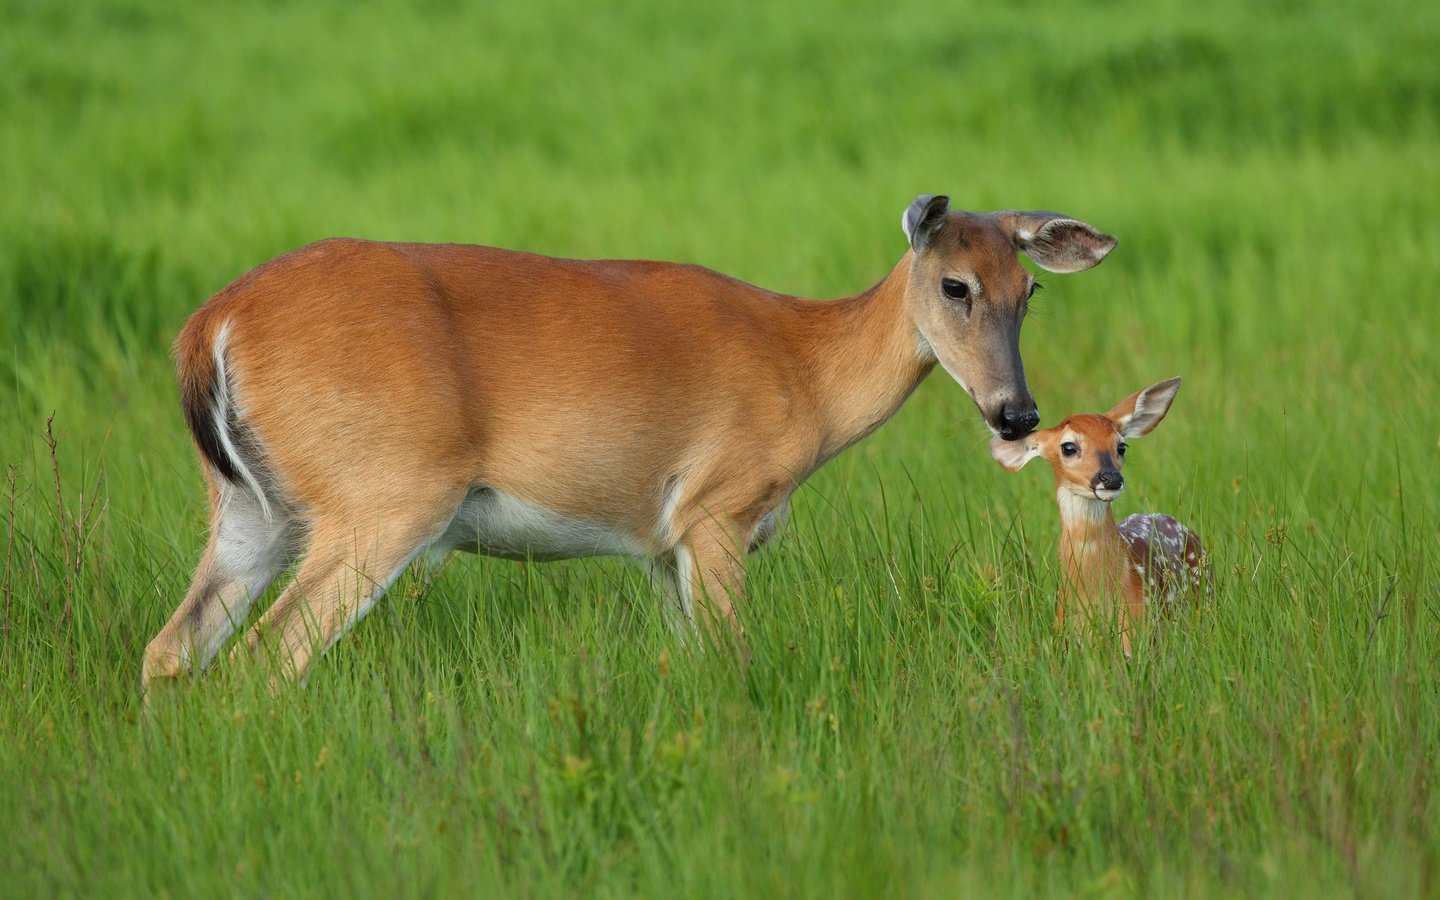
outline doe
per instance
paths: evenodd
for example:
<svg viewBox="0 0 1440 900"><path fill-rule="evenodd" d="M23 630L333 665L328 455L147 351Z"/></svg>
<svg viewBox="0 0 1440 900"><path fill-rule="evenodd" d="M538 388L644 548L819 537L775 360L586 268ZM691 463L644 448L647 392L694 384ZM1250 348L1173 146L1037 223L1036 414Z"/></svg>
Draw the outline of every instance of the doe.
<svg viewBox="0 0 1440 900"><path fill-rule="evenodd" d="M1089 619L1114 616L1116 600L1123 620L1121 634L1123 651L1129 656L1131 627L1140 624L1149 608L1194 598L1212 580L1208 554L1195 534L1171 516L1159 513L1134 514L1116 524L1110 504L1123 490L1122 468L1127 440L1149 434L1166 415L1181 384L1178 377L1152 385L1122 401L1104 415L1086 414L1071 416L1052 428L1036 431L1021 440L992 439L991 456L1008 471L1016 472L1032 459L1043 456L1052 466L1061 523L1060 554L1064 577L1057 601L1057 626L1063 626L1067 606L1075 607Z"/></svg>
<svg viewBox="0 0 1440 900"><path fill-rule="evenodd" d="M270 581L298 559L295 578L247 634L243 648L277 642L289 677L303 678L317 656L368 611L412 560L441 561L453 550L537 561L615 553L645 559L671 598L677 624L689 626L700 617L735 628L732 599L743 591L744 555L775 534L796 486L827 461L883 424L938 362L965 388L994 432L1019 439L1039 422L1020 359L1019 332L1036 279L1016 260L1020 252L1051 272L1078 272L1098 264L1115 246L1114 238L1058 213L1014 210L983 214L950 210L947 197L922 194L901 216L909 247L888 275L867 291L827 303L773 293L701 267L658 262L566 260L479 246L331 240L313 244L259 266L218 293L188 320L175 345L184 411L204 464L211 505L211 536L188 594L145 652L141 681L148 687L206 667Z"/></svg>

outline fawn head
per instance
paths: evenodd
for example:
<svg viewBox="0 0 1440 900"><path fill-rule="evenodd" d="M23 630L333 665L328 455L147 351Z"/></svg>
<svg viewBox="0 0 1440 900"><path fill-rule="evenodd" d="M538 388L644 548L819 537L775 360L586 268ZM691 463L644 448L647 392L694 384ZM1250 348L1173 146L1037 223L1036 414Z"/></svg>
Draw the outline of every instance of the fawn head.
<svg viewBox="0 0 1440 900"><path fill-rule="evenodd" d="M1022 251L1043 269L1057 273L1080 272L1101 262L1116 245L1116 239L1076 219L1052 212L1010 210L983 214L950 210L948 197L922 194L907 209L901 222L912 249L906 302L917 329L921 352L939 362L970 395L993 432L1008 441L1028 435L1039 422L1039 414L1027 386L1019 346L1019 332L1037 282L1015 256Z"/></svg>
<svg viewBox="0 0 1440 900"><path fill-rule="evenodd" d="M1119 495L1124 485L1121 471L1126 449L1126 439L1141 437L1154 429L1166 415L1182 381L1177 377L1150 386L1126 398L1104 415L1084 414L1071 416L1053 427L1035 432L1020 440L1007 441L997 437L991 441L991 456L1008 471L1017 471L1034 458L1043 457L1050 463L1055 477L1057 493L1066 492L1084 498L1110 502Z"/></svg>

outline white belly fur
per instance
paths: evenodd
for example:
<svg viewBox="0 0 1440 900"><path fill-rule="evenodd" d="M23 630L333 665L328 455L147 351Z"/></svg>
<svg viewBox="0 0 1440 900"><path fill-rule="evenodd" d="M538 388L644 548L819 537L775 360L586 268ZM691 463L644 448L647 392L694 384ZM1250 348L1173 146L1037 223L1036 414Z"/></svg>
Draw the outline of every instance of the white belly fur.
<svg viewBox="0 0 1440 900"><path fill-rule="evenodd" d="M643 555L645 551L627 536L606 525L568 517L489 488L477 488L468 495L450 522L434 543L435 549L444 552L452 549L514 559L554 560L602 555Z"/></svg>

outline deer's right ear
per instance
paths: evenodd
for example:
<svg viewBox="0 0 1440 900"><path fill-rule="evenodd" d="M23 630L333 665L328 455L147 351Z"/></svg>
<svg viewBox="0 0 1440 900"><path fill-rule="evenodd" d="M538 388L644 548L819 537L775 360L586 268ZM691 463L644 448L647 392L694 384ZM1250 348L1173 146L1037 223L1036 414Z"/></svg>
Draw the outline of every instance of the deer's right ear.
<svg viewBox="0 0 1440 900"><path fill-rule="evenodd" d="M997 436L990 441L990 451L993 459L1009 472L1017 472L1033 459L1040 455L1039 447L1032 438L1010 441L1003 440Z"/></svg>
<svg viewBox="0 0 1440 900"><path fill-rule="evenodd" d="M931 246L943 227L949 211L949 197L942 195L923 194L917 197L907 209L902 217L902 227L913 250L918 253L923 252Z"/></svg>
<svg viewBox="0 0 1440 900"><path fill-rule="evenodd" d="M1098 264L1116 247L1117 241L1113 236L1101 232L1086 223L1056 212L1007 210L991 214L994 220L1009 237L1013 245L1046 271L1057 273L1073 273L1088 269Z"/></svg>

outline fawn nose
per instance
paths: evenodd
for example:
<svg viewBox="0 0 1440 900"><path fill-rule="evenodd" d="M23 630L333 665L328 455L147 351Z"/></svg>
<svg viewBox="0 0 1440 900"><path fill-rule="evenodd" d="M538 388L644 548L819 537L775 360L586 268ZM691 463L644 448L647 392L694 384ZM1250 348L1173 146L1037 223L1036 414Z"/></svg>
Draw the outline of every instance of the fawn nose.
<svg viewBox="0 0 1440 900"><path fill-rule="evenodd" d="M1123 479L1121 473L1115 470L1104 470L1099 473L1096 480L1097 486L1109 491L1119 491L1123 486Z"/></svg>
<svg viewBox="0 0 1440 900"><path fill-rule="evenodd" d="M1037 409L1032 404L1027 408L1018 409L1008 406L1004 407L999 418L999 433L1001 438L1008 441L1015 440L1032 432L1041 419Z"/></svg>

